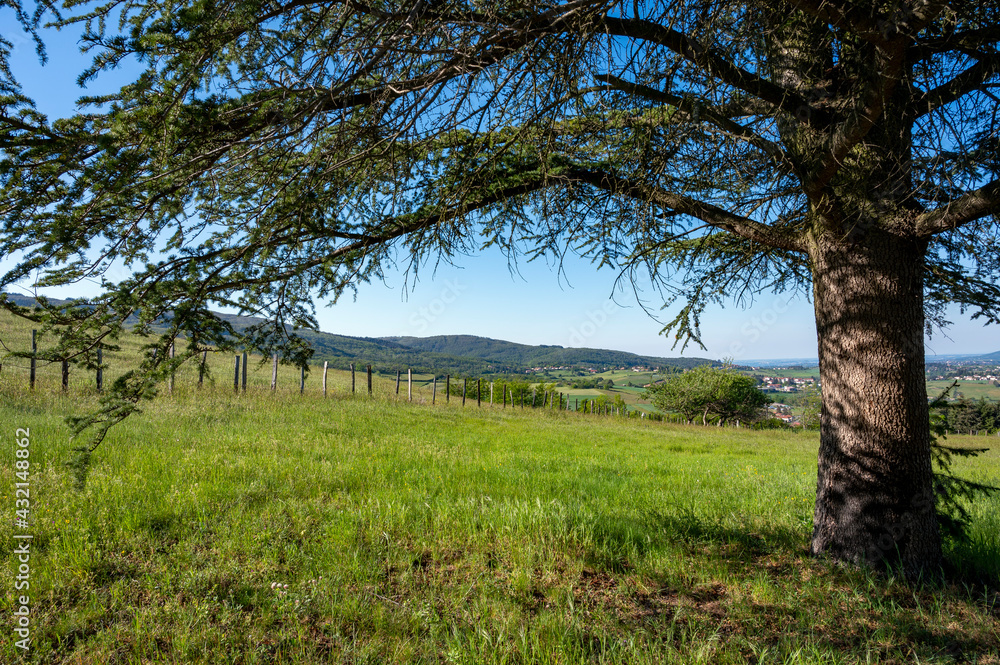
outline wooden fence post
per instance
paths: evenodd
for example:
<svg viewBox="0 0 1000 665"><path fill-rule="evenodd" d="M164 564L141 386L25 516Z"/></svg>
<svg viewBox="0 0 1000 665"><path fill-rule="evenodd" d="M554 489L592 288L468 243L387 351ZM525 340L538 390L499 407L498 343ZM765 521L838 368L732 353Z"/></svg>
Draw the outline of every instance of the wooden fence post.
<svg viewBox="0 0 1000 665"><path fill-rule="evenodd" d="M207 360L207 354L208 352L206 348L203 352L201 361L199 365L199 369L198 386L200 389L203 385L203 382L205 367Z"/></svg>
<svg viewBox="0 0 1000 665"><path fill-rule="evenodd" d="M433 377L432 392L432 405L434 405L436 401L436 384L437 380L436 375Z"/></svg>
<svg viewBox="0 0 1000 665"><path fill-rule="evenodd" d="M355 364L351 362L350 366L351 376L351 390L352 396L356 391L355 368Z"/></svg>
<svg viewBox="0 0 1000 665"><path fill-rule="evenodd" d="M99 347L97 350L97 363L98 365L96 373L96 384L98 392L102 392L103 386L102 349Z"/></svg>
<svg viewBox="0 0 1000 665"><path fill-rule="evenodd" d="M62 376L61 383L61 387L63 392L68 392L69 372L69 364L67 359L63 359L61 364Z"/></svg>
<svg viewBox="0 0 1000 665"><path fill-rule="evenodd" d="M467 391L467 382L468 380L466 376L463 380L462 406L464 407L466 403Z"/></svg>
<svg viewBox="0 0 1000 665"><path fill-rule="evenodd" d="M242 369L241 390L246 393L247 385L248 361L248 354L245 350L242 355Z"/></svg>
<svg viewBox="0 0 1000 665"><path fill-rule="evenodd" d="M300 394L304 394L305 378L306 367L304 364L300 369Z"/></svg>
<svg viewBox="0 0 1000 665"><path fill-rule="evenodd" d="M277 379L278 365L278 355L275 353L272 358L272 373L271 390L274 391L276 390Z"/></svg>
<svg viewBox="0 0 1000 665"><path fill-rule="evenodd" d="M236 354L235 359L234 384L234 391L238 393L239 391L240 365L240 356Z"/></svg>
<svg viewBox="0 0 1000 665"><path fill-rule="evenodd" d="M494 403L494 383L492 380L490 383L490 406L492 407Z"/></svg>
<svg viewBox="0 0 1000 665"><path fill-rule="evenodd" d="M503 386L503 408L505 409L507 405L507 386L505 383Z"/></svg>
<svg viewBox="0 0 1000 665"><path fill-rule="evenodd" d="M32 353L30 361L29 383L32 390L35 388L36 378L36 360L37 352L36 329L32 329L31 340L31 351Z"/></svg>
<svg viewBox="0 0 1000 665"><path fill-rule="evenodd" d="M328 365L328 361L324 361L323 372L323 379L322 383L323 389L323 393L324 399L327 395L327 383Z"/></svg>
<svg viewBox="0 0 1000 665"><path fill-rule="evenodd" d="M397 371L395 393L398 396L400 388L400 380L401 372L398 368Z"/></svg>
<svg viewBox="0 0 1000 665"><path fill-rule="evenodd" d="M481 407L481 378L477 378L477 407Z"/></svg>
<svg viewBox="0 0 1000 665"><path fill-rule="evenodd" d="M369 363L367 366L367 383L369 397L373 394L372 381L372 368Z"/></svg>
<svg viewBox="0 0 1000 665"><path fill-rule="evenodd" d="M412 401L412 370L408 368L408 401Z"/></svg>
<svg viewBox="0 0 1000 665"><path fill-rule="evenodd" d="M175 377L175 373L173 367L171 367L171 371L168 382L168 394L172 395L174 390ZM170 344L168 356L171 361L175 358L175 347L173 342Z"/></svg>

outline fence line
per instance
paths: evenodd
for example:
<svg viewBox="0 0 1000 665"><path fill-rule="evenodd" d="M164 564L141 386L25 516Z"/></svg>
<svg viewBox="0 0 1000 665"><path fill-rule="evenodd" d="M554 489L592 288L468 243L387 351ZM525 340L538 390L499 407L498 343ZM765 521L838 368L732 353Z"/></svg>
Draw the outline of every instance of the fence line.
<svg viewBox="0 0 1000 665"><path fill-rule="evenodd" d="M516 406L549 409L609 417L634 417L642 419L654 419L685 425L686 419L680 414L649 414L639 409L623 412L621 401L614 403L608 398L590 399L572 398L558 390L543 390L539 397L538 386L531 386L530 396L526 384L512 384L506 381L490 380L489 385L489 406L504 408ZM51 377L47 372L59 367L58 382L60 392L67 393L70 387L71 363L64 359L39 357L37 331L32 329L31 348L27 365L8 360L0 365L0 373L8 378L12 371L28 369L28 389L35 390L41 385L53 385L41 381L43 375ZM233 359L233 384L235 394L246 393L248 389L249 355L246 350ZM99 393L104 390L105 371L115 362L107 363L102 348L97 348L94 382L88 386ZM202 388L208 365L208 349L195 356L197 365L197 388ZM972 436L1000 436L1000 429L968 428L954 433L967 433ZM276 392L278 385L278 355L273 354L270 390ZM483 378L477 376L474 387L477 408L483 406ZM177 381L177 368L171 368L166 380L168 394L174 394ZM375 395L372 364L365 364L368 396ZM322 396L327 397L330 389L328 381L329 361L323 361ZM413 402L414 379L412 368L407 368L407 400ZM461 399L463 408L470 394L469 377L464 376L461 385ZM428 382L431 390L430 403L436 405L438 376L434 373ZM352 396L356 394L356 363L350 363L350 388ZM445 374L445 402L449 404L452 392L451 375ZM306 368L302 366L299 375L299 394L305 394ZM401 384L401 370L396 370L395 393L398 397ZM166 351L171 361L175 358L175 349L172 343ZM494 394L497 382L502 391L498 401ZM157 349L152 349L152 357L156 357Z"/></svg>
<svg viewBox="0 0 1000 665"><path fill-rule="evenodd" d="M488 382L489 394L489 406L507 408L509 398L512 408L519 400L522 410L526 406L595 413L599 411L595 400L585 401L582 406L578 397L573 403L558 390L539 392L537 386L531 386L531 396L527 395L527 385L516 386L500 380L502 395L498 403L495 393L497 381L493 380ZM32 329L31 352L29 359L29 389L34 390L39 386L40 368L60 365L60 390L67 393L70 386L70 362L66 360L51 360L39 365L38 332ZM232 356L233 388L235 394L245 394L248 390L250 357L247 350ZM106 371L116 364L113 359L108 363L102 348L96 350L97 365L92 386L99 392L103 391ZM196 355L196 388L203 387L209 364L209 350L205 349ZM166 380L168 394L173 395L178 384L184 385L175 368L171 367ZM278 354L272 354L270 389L276 392L279 383ZM483 377L476 377L474 389L477 408L483 408ZM321 389L324 397L329 395L329 361L324 361ZM407 368L407 401L414 401L414 378L412 368ZM368 395L374 395L374 372L371 364L365 364ZM468 376L464 376L461 385L461 398L463 407L471 395ZM430 404L436 404L438 375L433 374L428 382L431 389ZM445 374L445 401L449 404L452 391L451 374ZM356 363L350 363L351 393L356 394ZM306 367L302 366L299 375L299 394L305 394ZM24 366L10 361L0 366L8 370L5 375L10 376L10 370ZM399 395L401 384L401 370L396 370L395 394ZM177 352L172 343L167 350L167 356L172 362ZM605 409L601 413L611 415L617 412ZM158 350L153 349L150 354L155 360Z"/></svg>

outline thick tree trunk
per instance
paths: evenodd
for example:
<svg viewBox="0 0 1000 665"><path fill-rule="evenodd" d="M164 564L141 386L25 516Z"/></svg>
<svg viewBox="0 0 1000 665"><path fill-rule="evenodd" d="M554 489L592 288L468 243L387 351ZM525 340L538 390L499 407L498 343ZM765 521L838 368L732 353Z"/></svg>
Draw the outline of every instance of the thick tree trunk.
<svg viewBox="0 0 1000 665"><path fill-rule="evenodd" d="M872 229L851 246L820 240L811 252L823 403L816 506L812 542L812 553L877 567L900 567L909 575L938 573L941 563L941 547L933 493L928 412L924 371L924 329L923 298L924 244Z"/></svg>

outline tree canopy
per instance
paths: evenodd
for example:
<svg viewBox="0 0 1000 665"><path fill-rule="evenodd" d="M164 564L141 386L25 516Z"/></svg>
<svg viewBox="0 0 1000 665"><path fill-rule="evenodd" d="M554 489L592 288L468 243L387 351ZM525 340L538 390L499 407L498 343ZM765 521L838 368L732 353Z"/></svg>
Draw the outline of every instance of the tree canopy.
<svg viewBox="0 0 1000 665"><path fill-rule="evenodd" d="M757 388L755 380L740 373L731 367L716 368L709 365L703 365L649 387L646 391L646 397L662 410L680 412L690 424L699 415L703 425L707 425L709 415L714 416L721 423L738 420L752 421L757 419L768 402L767 396Z"/></svg>
<svg viewBox="0 0 1000 665"><path fill-rule="evenodd" d="M128 60L139 61L143 72L114 94L83 99L71 118L47 119L23 96L6 64L10 42L0 42L0 241L16 265L0 279L0 288L29 280L40 287L100 277L114 264L132 271L79 306L28 311L6 302L7 310L42 321L62 336L58 354L91 365L98 345L111 343L130 314L171 324L152 344L162 349L183 334L189 356L205 345L248 344L302 362L307 349L290 341L286 326L314 326L312 302L338 296L400 264L414 277L429 263L490 246L530 256L580 254L638 284L659 284L665 301L684 304L666 332L697 343L703 307L769 290L801 290L815 301L824 403L813 551L842 559L921 570L939 566L923 368L923 333L953 301L988 323L1000 319L998 97L1000 3L964 1L784 0L778 3L701 0L657 2L486 0L303 1L110 2L26 11L18 0L3 3L32 34L45 19L78 32L93 63L79 75L83 83ZM101 416L80 423L102 426L122 418L175 362L162 352L116 385ZM273 322L237 335L208 309L220 303Z"/></svg>

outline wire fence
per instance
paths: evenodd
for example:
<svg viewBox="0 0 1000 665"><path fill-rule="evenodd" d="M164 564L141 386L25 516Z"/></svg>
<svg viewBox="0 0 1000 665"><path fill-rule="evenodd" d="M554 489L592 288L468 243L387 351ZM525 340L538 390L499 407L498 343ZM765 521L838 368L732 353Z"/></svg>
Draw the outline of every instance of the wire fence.
<svg viewBox="0 0 1000 665"><path fill-rule="evenodd" d="M555 388L541 388L524 380L512 381L484 377L420 374L410 369L395 371L395 375L374 372L370 363L352 363L347 371L331 369L328 364L294 367L280 363L277 357L265 358L244 353L236 354L205 350L182 362L159 389L161 395L188 392L192 390L227 390L239 394L250 392L297 393L384 396L433 404L453 402L465 406L569 411L598 416L623 416L683 422L683 418L672 415L663 416L628 407L623 400L604 396L580 399ZM0 384L18 390L95 394L109 390L113 382L141 364L143 353L133 348L98 352L97 368L88 368L76 362L53 358L53 349L45 349L34 330L29 339L19 339L5 331L3 342L4 355L0 357Z"/></svg>

